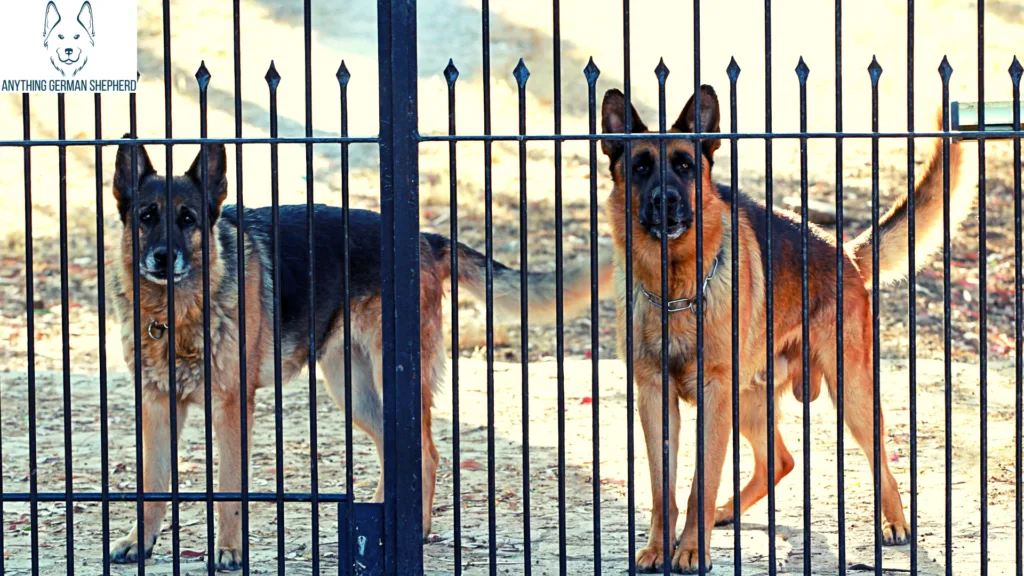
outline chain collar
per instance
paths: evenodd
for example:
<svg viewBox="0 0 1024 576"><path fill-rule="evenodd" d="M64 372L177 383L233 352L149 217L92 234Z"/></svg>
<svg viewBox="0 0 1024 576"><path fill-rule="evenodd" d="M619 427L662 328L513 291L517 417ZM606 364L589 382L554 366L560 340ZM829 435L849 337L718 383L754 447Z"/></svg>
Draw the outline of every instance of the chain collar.
<svg viewBox="0 0 1024 576"><path fill-rule="evenodd" d="M168 328L167 324L158 322L157 320L153 320L149 325L147 331L150 338L154 340L158 340L162 339L166 332Z"/></svg>
<svg viewBox="0 0 1024 576"><path fill-rule="evenodd" d="M669 301L664 305L668 312L679 312L689 310L696 313L697 297L693 298L683 298ZM719 265L719 257L715 256L712 268L704 281L699 295L704 299L703 308L705 315L707 311L707 292L710 280L714 277L716 271ZM640 286L641 290L651 304L658 308L662 308L662 298L646 289L641 282Z"/></svg>

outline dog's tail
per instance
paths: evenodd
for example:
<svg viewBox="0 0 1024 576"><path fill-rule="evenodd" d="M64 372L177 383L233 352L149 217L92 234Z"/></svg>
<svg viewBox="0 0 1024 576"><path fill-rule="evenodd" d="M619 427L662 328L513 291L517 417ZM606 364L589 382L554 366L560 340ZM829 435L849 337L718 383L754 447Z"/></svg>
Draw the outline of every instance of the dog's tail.
<svg viewBox="0 0 1024 576"><path fill-rule="evenodd" d="M493 265L493 299L495 320L500 323L519 319L521 311L521 272L494 260ZM563 263L563 313L565 318L569 318L591 308L591 264L588 258L581 261ZM531 323L553 323L556 318L557 294L556 272L527 272L527 293L528 309ZM479 302L486 303L486 255L458 242L458 276L459 288L468 290ZM435 267L442 281L451 278L451 243L449 238L436 234L424 233L431 247L435 262ZM599 246L596 268L600 299L607 297L612 292L614 267L611 247Z"/></svg>
<svg viewBox="0 0 1024 576"><path fill-rule="evenodd" d="M915 264L919 269L942 244L943 232L943 197L944 179L942 138L937 138L934 149L923 173L918 180L913 191L915 222ZM908 274L908 196L905 192L880 220L878 226L879 260L877 264L881 285L901 280ZM971 187L959 187L962 158L962 151L959 143L954 141L949 144L949 191L950 234L954 234L971 212L974 198ZM872 258L872 232L870 228L847 244L861 270L866 285L870 286L872 282L872 267L876 265ZM938 122L941 130L941 112Z"/></svg>

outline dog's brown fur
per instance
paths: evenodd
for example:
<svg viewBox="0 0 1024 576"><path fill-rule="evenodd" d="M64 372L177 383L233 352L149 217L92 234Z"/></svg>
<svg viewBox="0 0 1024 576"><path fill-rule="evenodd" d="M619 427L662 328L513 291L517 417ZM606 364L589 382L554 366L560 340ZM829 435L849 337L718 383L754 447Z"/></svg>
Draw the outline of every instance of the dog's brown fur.
<svg viewBox="0 0 1024 576"><path fill-rule="evenodd" d="M691 229L668 241L668 299L693 298L718 257L720 265L708 287L704 329L705 501L697 504L696 473L687 504L685 524L675 550L669 550L673 569L691 573L698 569L698 505L704 505L706 565L711 566L710 539L713 524L734 521L732 500L716 510L715 505L731 429L732 391L732 234L738 234L739 330L740 430L753 449L756 468L740 496L740 510L745 511L768 492L765 357L765 306L772 306L774 315L775 398L787 390L801 392L801 281L799 216L776 208L773 215L773 299L766 303L764 244L766 208L744 196L739 197L739 229L731 230L731 191L715 185L712 175L713 156L720 140L706 139L698 151L692 141L673 139L665 143L667 159L680 150L702 162L703 272L696 274L696 233ZM625 358L625 258L632 257L634 314L632 351L640 417L646 440L653 496L648 545L636 555L640 571L660 568L663 562L662 423L662 311L644 296L640 287L661 294L661 240L637 217L644 208L636 176L630 190L625 189L625 173L640 153L659 157L658 141L640 139L633 142L630 158L625 157L622 141L606 140L601 145L610 159L614 188L607 202L616 249L618 350ZM845 422L871 463L873 443L871 313L871 231L844 246L843 270ZM808 243L811 338L811 395L805 401L813 400L823 377L834 400L836 381L836 247L833 235L811 224ZM696 402L696 316L690 311L669 313L669 516L673 543L678 512L675 491L679 427L679 401ZM915 189L918 264L941 242L942 182L941 148L937 148ZM882 281L900 278L906 273L906 193L879 223L879 270ZM906 543L909 533L896 481L890 471L883 441L881 461L883 533L886 544ZM955 142L950 147L951 210L954 230L969 212L972 195L957 188L961 151ZM602 109L604 132L622 132L626 111L622 94L615 89L606 94ZM703 133L719 133L719 105L712 88L702 87L700 125ZM775 427L774 469L776 483L793 469L793 459ZM670 131L695 132L694 102L692 98ZM682 196L695 206L696 186L691 167ZM630 111L634 134L648 131L634 109ZM632 253L626 254L626 226L632 227ZM632 204L632 222L626 222L626 201Z"/></svg>
<svg viewBox="0 0 1024 576"><path fill-rule="evenodd" d="M212 421L219 455L219 492L239 492L243 473L241 462L241 405L245 402L250 447L256 389L275 386L273 271L269 218L247 209L244 234L245 268L246 391L243 399L239 378L239 276L237 272L237 215L230 207L220 208L227 195L224 146L209 146L208 186L210 203L209 268ZM353 423L371 437L382 460L383 448L379 215L352 209L352 241L364 243L350 255ZM165 211L165 179L156 175L142 146L135 149L137 164L133 170L131 146L119 148L113 191L123 223L119 264L112 269L111 294L121 323L124 357L134 372L135 362L132 219L144 210L175 214L188 210L197 215L203 208L200 156L187 175L170 179L173 210ZM140 273L139 292L142 391L143 491L150 493L168 493L172 467L167 335L152 339L146 332L150 322L167 323L167 285L151 273ZM431 407L446 370L446 350L441 309L451 275L449 239L433 234L422 234L420 244L421 383L423 534L429 533L439 455L431 435ZM188 271L175 281L174 334L176 357L176 398L179 437L189 410L204 404L204 361L202 229L194 224L177 232L172 243L190 250ZM316 356L329 393L341 409L345 406L344 330L338 259L342 255L341 236L335 236L341 209L317 206L317 235L330 235L326 242L317 242L317 286L327 285L334 299L317 297L317 324L326 319L325 337L318 338ZM145 502L141 553L138 527L111 547L114 562L135 562L140 554L151 555L167 508L165 502ZM219 502L216 568L230 570L241 568L241 523L239 502ZM308 364L308 315L290 320L282 313L281 358L283 383L295 377ZM494 299L496 321L517 320L520 309L520 273L494 261ZM529 273L530 321L549 322L555 301L555 274ZM564 267L565 313L567 317L589 306L589 298L575 297L590 291L590 263ZM480 300L484 297L485 256L459 243L459 284ZM168 246L161 223L143 226L140 221L138 239L141 260L149 265L149 253ZM307 273L292 263L292 291L305 304L308 286L294 287ZM611 286L611 254L604 253L605 263L598 263L602 285ZM303 223L305 206L290 212L293 236L296 218ZM304 224L294 241L303 246L290 254L306 251ZM383 468L373 500L381 501L384 495Z"/></svg>

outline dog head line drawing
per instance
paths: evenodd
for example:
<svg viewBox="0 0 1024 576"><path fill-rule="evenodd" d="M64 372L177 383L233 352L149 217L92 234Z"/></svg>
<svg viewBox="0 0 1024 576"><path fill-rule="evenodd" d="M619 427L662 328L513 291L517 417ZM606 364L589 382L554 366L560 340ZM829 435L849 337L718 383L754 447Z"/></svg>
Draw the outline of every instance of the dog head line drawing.
<svg viewBox="0 0 1024 576"><path fill-rule="evenodd" d="M55 3L51 0L47 5L44 18L44 47L49 55L51 64L64 77L74 77L87 63L94 45L95 30L92 6L89 0L83 2L75 21L63 19Z"/></svg>

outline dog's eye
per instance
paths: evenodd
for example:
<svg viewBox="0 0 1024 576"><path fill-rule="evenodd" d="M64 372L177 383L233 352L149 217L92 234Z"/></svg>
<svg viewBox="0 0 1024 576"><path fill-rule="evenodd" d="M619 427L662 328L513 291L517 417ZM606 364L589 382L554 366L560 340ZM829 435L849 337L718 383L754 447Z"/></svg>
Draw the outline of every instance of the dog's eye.
<svg viewBox="0 0 1024 576"><path fill-rule="evenodd" d="M180 226L183 227L194 225L196 221L194 217L191 213L187 212L182 212L180 219Z"/></svg>
<svg viewBox="0 0 1024 576"><path fill-rule="evenodd" d="M650 171L650 166L646 163L640 163L634 166L634 172L639 175L647 175Z"/></svg>
<svg viewBox="0 0 1024 576"><path fill-rule="evenodd" d="M79 39L80 37L79 33L78 35L77 33L74 37L75 40Z"/></svg>
<svg viewBox="0 0 1024 576"><path fill-rule="evenodd" d="M152 210L148 210L140 215L140 222L146 224L152 223L155 219L155 215Z"/></svg>
<svg viewBox="0 0 1024 576"><path fill-rule="evenodd" d="M60 34L58 35L60 40L64 40L64 35Z"/></svg>
<svg viewBox="0 0 1024 576"><path fill-rule="evenodd" d="M688 171L692 169L692 165L687 161L682 161L676 164L676 171Z"/></svg>

